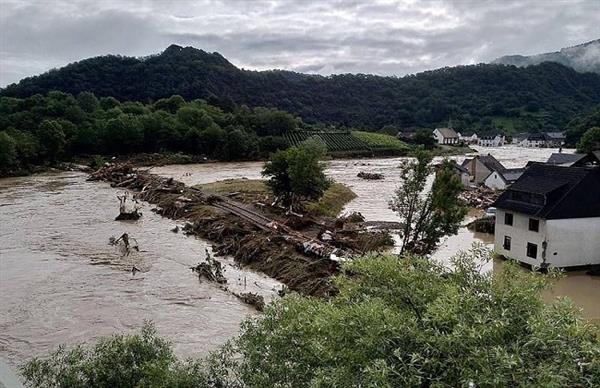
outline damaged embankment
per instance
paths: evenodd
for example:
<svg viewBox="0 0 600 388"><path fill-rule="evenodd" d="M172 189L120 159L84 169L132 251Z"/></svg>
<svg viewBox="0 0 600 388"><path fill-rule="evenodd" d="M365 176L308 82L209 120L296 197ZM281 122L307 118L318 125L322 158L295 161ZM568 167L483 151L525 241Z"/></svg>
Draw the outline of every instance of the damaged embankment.
<svg viewBox="0 0 600 388"><path fill-rule="evenodd" d="M186 221L185 232L211 241L217 254L230 255L240 264L262 272L280 281L293 290L307 295L326 296L333 290L329 280L331 276L339 271L339 263L329 257L336 249L340 255L358 251L349 242L348 232L343 230L343 224L329 228L334 236L330 241L321 241L311 236L264 215L243 204L221 196L207 195L200 190L186 186L182 183L171 178L163 178L144 171L135 170L129 164L120 164L107 166L91 174L89 180L104 180L110 182L112 186L134 191L136 198L156 205L156 212L161 215L176 220ZM381 236L381 232L373 232L374 235ZM317 224L324 229L325 225Z"/></svg>

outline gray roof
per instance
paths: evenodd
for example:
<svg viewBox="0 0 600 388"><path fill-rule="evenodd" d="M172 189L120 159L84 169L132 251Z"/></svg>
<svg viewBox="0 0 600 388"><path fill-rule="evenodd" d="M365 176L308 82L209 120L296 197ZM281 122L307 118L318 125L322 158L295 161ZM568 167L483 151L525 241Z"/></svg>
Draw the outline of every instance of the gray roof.
<svg viewBox="0 0 600 388"><path fill-rule="evenodd" d="M514 211L545 219L600 217L600 168L590 168L568 167L537 163L533 163L516 182L511 185L495 202L494 206L502 209Z"/></svg>
<svg viewBox="0 0 600 388"><path fill-rule="evenodd" d="M503 171L499 171L499 173L503 178L505 182L510 183L511 183L515 181L519 178L520 178L526 169L524 168L515 168L511 169L506 169Z"/></svg>
<svg viewBox="0 0 600 388"><path fill-rule="evenodd" d="M501 172L507 169L495 158L491 155L490 154L486 155L479 155L475 157L491 171L497 171Z"/></svg>
<svg viewBox="0 0 600 388"><path fill-rule="evenodd" d="M553 153L550 157L546 163L556 165L570 165L582 159L586 155L580 154L575 154L557 153Z"/></svg>
<svg viewBox="0 0 600 388"><path fill-rule="evenodd" d="M547 132L546 134L549 138L554 139L560 140L565 138L565 133L563 132Z"/></svg>
<svg viewBox="0 0 600 388"><path fill-rule="evenodd" d="M458 136L456 132L451 128L435 128L446 138L458 138Z"/></svg>

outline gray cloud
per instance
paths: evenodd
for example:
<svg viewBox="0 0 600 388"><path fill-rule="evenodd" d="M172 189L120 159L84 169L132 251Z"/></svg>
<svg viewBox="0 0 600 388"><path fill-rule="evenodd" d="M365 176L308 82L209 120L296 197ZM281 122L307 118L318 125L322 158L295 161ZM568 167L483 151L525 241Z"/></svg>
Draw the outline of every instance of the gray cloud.
<svg viewBox="0 0 600 388"><path fill-rule="evenodd" d="M204 0L192 1L108 0L86 1L52 0L0 0L0 86L91 56L114 54L141 56L159 52L172 43L219 52L239 67L259 70L276 68L324 74L339 73L369 73L398 76L439 67L490 61L499 56L518 53L525 55L551 51L600 37L600 25L596 17L600 12L599 0L496 0L444 1L389 0Z"/></svg>

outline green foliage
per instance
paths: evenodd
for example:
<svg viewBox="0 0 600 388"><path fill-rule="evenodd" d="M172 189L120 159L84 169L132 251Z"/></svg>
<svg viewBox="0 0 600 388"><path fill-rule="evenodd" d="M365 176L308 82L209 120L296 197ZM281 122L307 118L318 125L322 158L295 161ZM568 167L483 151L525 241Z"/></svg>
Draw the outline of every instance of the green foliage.
<svg viewBox="0 0 600 388"><path fill-rule="evenodd" d="M324 173L324 166L318 162L325 155L325 149L320 143L308 141L296 147L294 147L274 153L264 167L262 172L263 176L269 177L268 185L276 196L280 197L285 204L291 205L299 199L319 199L330 184Z"/></svg>
<svg viewBox="0 0 600 388"><path fill-rule="evenodd" d="M16 164L17 160L17 149L16 142L9 134L4 131L0 132L0 169L7 169Z"/></svg>
<svg viewBox="0 0 600 388"><path fill-rule="evenodd" d="M27 97L57 89L74 94L89 90L99 96L113 96L120 100L157 101L157 108L175 112L177 101L160 101L176 94L187 100L203 98L226 113L234 112L236 105L276 107L301 117L304 122L340 125L376 131L387 125L403 128L433 128L446 124L450 116L456 129L478 131L503 128L508 131L535 132L542 130L562 130L573 117L600 103L600 74L580 73L556 63L548 63L520 68L513 66L483 64L440 69L402 77L387 77L359 74L345 74L326 77L281 71L250 71L238 69L217 53L209 53L189 47L164 50L163 54L142 58L107 56L87 59L41 75L25 79L0 91L2 96ZM281 135L290 121L277 112L268 125L251 128L259 135Z"/></svg>
<svg viewBox="0 0 600 388"><path fill-rule="evenodd" d="M240 378L247 387L338 387L361 386L369 387L476 386L597 386L600 382L600 345L595 328L581 319L576 309L563 299L546 306L540 298L539 291L547 285L547 277L525 271L510 263L494 275L481 273L477 261L485 259L489 252L478 249L471 255L463 254L453 260L456 271L447 272L435 262L419 258L399 259L393 256L368 256L344 263L345 274L335 281L340 292L330 301L292 295L272 304L261 317L246 322L237 345Z"/></svg>
<svg viewBox="0 0 600 388"><path fill-rule="evenodd" d="M322 144L328 153L345 153L354 152L371 153L370 147L363 141L348 131L307 131L302 130L298 131L290 131L285 134L285 138L291 145L296 146L300 145L308 141L318 142Z"/></svg>
<svg viewBox="0 0 600 388"><path fill-rule="evenodd" d="M594 127L587 130L583 135L580 140L577 144L577 148L578 152L583 153L587 153L596 150L600 150L600 127Z"/></svg>
<svg viewBox="0 0 600 388"><path fill-rule="evenodd" d="M390 202L390 208L400 216L402 242L401 255L407 252L415 254L427 254L432 252L441 238L449 234L456 234L462 220L466 214L467 210L466 204L458 197L463 188L459 177L453 173L451 161L446 160L438 167L432 187L426 192L427 179L435 170L431 165L432 155L420 149L416 154L416 160L405 162L401 169L402 184L396 189L394 196Z"/></svg>
<svg viewBox="0 0 600 388"><path fill-rule="evenodd" d="M426 149L433 149L435 146L436 142L433 136L432 132L424 129L420 129L415 132L414 140L415 144L421 145L422 146Z"/></svg>
<svg viewBox="0 0 600 388"><path fill-rule="evenodd" d="M218 107L212 106L201 100L186 102L179 96L162 99L148 105L130 101L120 102L111 97L102 97L99 101L93 93L81 92L77 97L61 92L50 92L47 96L35 95L25 99L0 97L0 131L6 132L15 142L17 160L12 163L19 167L56 161L78 155L109 154L127 154L137 152L186 152L222 160L252 160L289 146L283 137L270 135L261 138L257 133L276 133L296 129L301 121L286 113L273 109L238 107L234 106L232 112L226 113Z"/></svg>
<svg viewBox="0 0 600 388"><path fill-rule="evenodd" d="M63 154L66 143L66 138L60 121L56 120L44 120L38 129L37 136L40 142L42 153L45 157L47 159L51 161L56 161Z"/></svg>
<svg viewBox="0 0 600 388"><path fill-rule="evenodd" d="M408 150L407 145L396 137L383 133L366 132L358 131L353 131L352 136L356 137L367 144L367 145L373 149L382 149L400 151Z"/></svg>
<svg viewBox="0 0 600 388"><path fill-rule="evenodd" d="M600 385L600 339L596 327L581 318L580 311L563 298L545 304L539 295L559 273L542 274L524 270L514 263L506 263L492 273L482 273L481 268L489 258L490 252L476 245L471 252L459 254L451 260L452 272L434 261L410 256L400 260L396 256L371 254L344 263L342 274L333 280L339 293L329 299L319 299L292 294L269 305L263 315L248 318L243 324L240 336L206 359L182 362L176 359L168 342L158 338L152 326L146 324L138 334L114 336L100 340L96 345L79 345L68 350L62 347L45 358L34 358L21 369L28 386L44 388L112 387L183 388L202 387L225 388L258 387L458 387L467 386L490 387L522 386L531 387L594 387Z"/></svg>
<svg viewBox="0 0 600 388"><path fill-rule="evenodd" d="M595 107L589 111L586 111L576 116L573 120L568 123L566 134L566 143L571 145L575 145L581 138L585 132L594 127L600 127L600 104Z"/></svg>

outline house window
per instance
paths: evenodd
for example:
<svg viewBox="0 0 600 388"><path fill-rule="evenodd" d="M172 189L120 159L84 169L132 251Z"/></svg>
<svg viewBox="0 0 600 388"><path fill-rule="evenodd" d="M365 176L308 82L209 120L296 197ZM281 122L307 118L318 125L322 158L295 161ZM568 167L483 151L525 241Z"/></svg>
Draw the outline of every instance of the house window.
<svg viewBox="0 0 600 388"><path fill-rule="evenodd" d="M527 242L527 255L528 257L536 259L537 257L537 245L532 243Z"/></svg>
<svg viewBox="0 0 600 388"><path fill-rule="evenodd" d="M538 232L539 230L539 220L530 218L529 221L529 230L531 231Z"/></svg>
<svg viewBox="0 0 600 388"><path fill-rule="evenodd" d="M511 237L507 236L505 236L504 239L503 248L506 250L510 250L511 248Z"/></svg>
<svg viewBox="0 0 600 388"><path fill-rule="evenodd" d="M511 213L505 213L505 225L513 226L513 214Z"/></svg>

